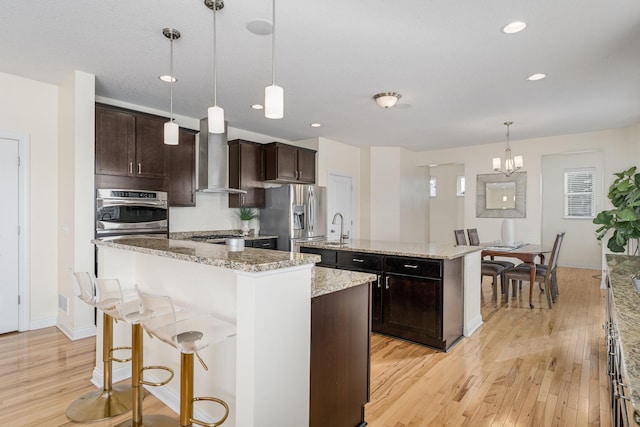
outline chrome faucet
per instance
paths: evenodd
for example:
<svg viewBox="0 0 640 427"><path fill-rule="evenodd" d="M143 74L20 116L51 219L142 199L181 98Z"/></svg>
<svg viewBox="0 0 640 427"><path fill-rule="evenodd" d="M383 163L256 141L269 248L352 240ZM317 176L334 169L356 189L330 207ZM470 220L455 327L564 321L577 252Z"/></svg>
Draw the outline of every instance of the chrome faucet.
<svg viewBox="0 0 640 427"><path fill-rule="evenodd" d="M340 220L340 238L339 243L342 245L344 242L344 240L349 238L348 232L345 236L343 228L344 219L342 214L338 212L336 212L332 220L332 224L335 225L338 218L339 216Z"/></svg>

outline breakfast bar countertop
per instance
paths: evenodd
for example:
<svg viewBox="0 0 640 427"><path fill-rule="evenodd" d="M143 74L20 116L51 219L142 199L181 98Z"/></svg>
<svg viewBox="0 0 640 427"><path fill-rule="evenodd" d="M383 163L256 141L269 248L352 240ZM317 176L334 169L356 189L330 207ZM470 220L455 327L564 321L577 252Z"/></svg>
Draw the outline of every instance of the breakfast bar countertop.
<svg viewBox="0 0 640 427"><path fill-rule="evenodd" d="M320 267L315 267L312 271L311 298L324 295L364 284L376 280L377 276L374 274L343 270Z"/></svg>
<svg viewBox="0 0 640 427"><path fill-rule="evenodd" d="M335 241L320 241L298 242L298 246L313 248L343 251L359 252L420 258L428 258L449 260L464 256L470 253L481 251L483 248L476 246L459 246L429 243L416 243L353 239L341 244Z"/></svg>
<svg viewBox="0 0 640 427"><path fill-rule="evenodd" d="M631 400L636 411L640 413L640 331L638 327L640 320L640 295L633 286L631 278L635 273L640 272L640 256L632 256L608 254L607 261L608 273L614 308L612 313L618 331L624 366L631 393Z"/></svg>
<svg viewBox="0 0 640 427"><path fill-rule="evenodd" d="M116 248L203 264L247 272L261 272L317 263L321 260L319 255L295 253L263 249L245 248L240 251L231 250L228 245L216 245L185 240L177 240L161 238L135 237L124 237L111 240L103 240L97 239L92 242L99 246Z"/></svg>

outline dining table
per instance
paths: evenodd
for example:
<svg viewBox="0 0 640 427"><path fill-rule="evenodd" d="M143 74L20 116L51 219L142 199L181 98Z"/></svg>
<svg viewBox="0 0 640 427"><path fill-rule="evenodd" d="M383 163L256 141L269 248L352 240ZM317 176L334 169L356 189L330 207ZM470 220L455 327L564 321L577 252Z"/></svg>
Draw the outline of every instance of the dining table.
<svg viewBox="0 0 640 427"><path fill-rule="evenodd" d="M529 308L534 309L532 302L533 288L536 276L536 258L539 258L540 264L544 264L545 258L545 254L552 252L552 248L537 244L524 243L519 245L502 245L493 242L489 243L481 243L480 246L483 247L481 257L507 257L516 258L530 266ZM551 296L550 292L545 292L547 296L547 301L550 309L552 305Z"/></svg>

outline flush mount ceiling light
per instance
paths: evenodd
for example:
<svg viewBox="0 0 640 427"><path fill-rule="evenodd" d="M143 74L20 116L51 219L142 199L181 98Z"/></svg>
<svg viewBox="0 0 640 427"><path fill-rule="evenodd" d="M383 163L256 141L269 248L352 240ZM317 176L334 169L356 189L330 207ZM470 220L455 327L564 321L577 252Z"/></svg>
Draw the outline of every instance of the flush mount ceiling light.
<svg viewBox="0 0 640 427"><path fill-rule="evenodd" d="M212 10L213 18L213 106L208 108L207 112L208 120L208 128L210 133L217 134L221 134L225 132L225 128L224 109L217 105L217 70L216 57L217 53L216 40L216 19L217 11L223 8L224 4L222 0L204 0L205 6Z"/></svg>
<svg viewBox="0 0 640 427"><path fill-rule="evenodd" d="M178 80L175 79L173 71L173 41L178 39L182 36L178 30L171 28L163 28L163 35L170 39L170 72L168 76L168 80L170 85L170 120L164 124L164 144L171 145L178 145L179 141L179 126L174 122L173 113L173 83Z"/></svg>
<svg viewBox="0 0 640 427"><path fill-rule="evenodd" d="M510 143L510 135L509 128L513 123L512 121L504 122L504 124L507 128L507 134L506 132L507 141L507 145L505 151L504 170L501 169L501 159L498 157L492 159L493 167L494 171L502 173L509 176L515 172L523 167L523 156L517 156L513 157L511 152Z"/></svg>
<svg viewBox="0 0 640 427"><path fill-rule="evenodd" d="M537 74L530 75L527 79L527 80L532 81L536 81L544 79L548 76L547 75L543 73L535 73Z"/></svg>
<svg viewBox="0 0 640 427"><path fill-rule="evenodd" d="M508 24L502 28L502 32L506 34L514 34L520 32L525 29L527 25L525 22L517 21Z"/></svg>
<svg viewBox="0 0 640 427"><path fill-rule="evenodd" d="M284 114L284 93L283 88L275 84L275 28L276 28L275 0L273 0L272 5L272 85L265 87L265 101L264 105L265 117L271 119L282 119Z"/></svg>
<svg viewBox="0 0 640 427"><path fill-rule="evenodd" d="M401 97L400 93L394 92L383 92L374 95L373 98L380 107L386 108L390 108L394 106Z"/></svg>

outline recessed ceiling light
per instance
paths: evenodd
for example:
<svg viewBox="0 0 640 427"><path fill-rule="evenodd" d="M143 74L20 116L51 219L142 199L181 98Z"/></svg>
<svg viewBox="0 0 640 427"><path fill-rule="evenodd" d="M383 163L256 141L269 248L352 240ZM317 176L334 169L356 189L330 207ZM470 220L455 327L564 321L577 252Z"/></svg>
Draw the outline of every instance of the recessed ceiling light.
<svg viewBox="0 0 640 427"><path fill-rule="evenodd" d="M321 127L321 124L319 123L311 123L310 126L316 128Z"/></svg>
<svg viewBox="0 0 640 427"><path fill-rule="evenodd" d="M517 33L525 29L527 25L525 22L516 21L508 24L504 27L502 28L502 32L506 34L512 34Z"/></svg>
<svg viewBox="0 0 640 427"><path fill-rule="evenodd" d="M158 77L161 81L169 83L174 82L178 81L177 80L176 78L169 75L162 75Z"/></svg>
<svg viewBox="0 0 640 427"><path fill-rule="evenodd" d="M253 19L255 20L248 21L245 26L250 33L257 35L270 35L272 32L272 24L270 21L263 19Z"/></svg>
<svg viewBox="0 0 640 427"><path fill-rule="evenodd" d="M263 105L259 104L255 104L251 105L251 108L255 110L261 110L265 107Z"/></svg>
<svg viewBox="0 0 640 427"><path fill-rule="evenodd" d="M527 80L532 81L536 81L541 80L547 77L547 75L543 73L537 73L532 75L531 74L528 78L527 76Z"/></svg>

